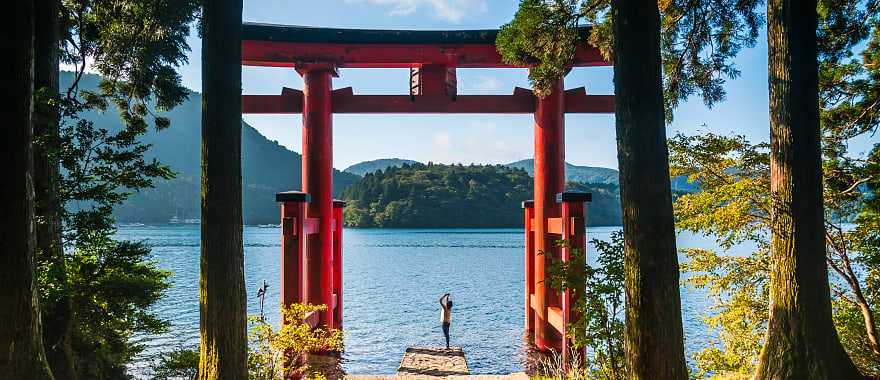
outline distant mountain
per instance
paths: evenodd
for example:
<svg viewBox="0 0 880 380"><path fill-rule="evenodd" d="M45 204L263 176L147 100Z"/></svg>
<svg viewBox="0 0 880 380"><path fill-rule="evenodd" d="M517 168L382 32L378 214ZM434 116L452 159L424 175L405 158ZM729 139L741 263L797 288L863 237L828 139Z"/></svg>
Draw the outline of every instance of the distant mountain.
<svg viewBox="0 0 880 380"><path fill-rule="evenodd" d="M568 163L565 164L566 180L569 182L575 182L591 184L617 184L619 181L618 171L610 168L585 166L578 166ZM526 159L514 162L504 165L508 167L523 169L530 175L534 176L534 159Z"/></svg>
<svg viewBox="0 0 880 380"><path fill-rule="evenodd" d="M588 184L608 184L619 185L619 172L615 169L600 167L582 166L578 166L567 163L565 164L566 178L567 182L574 182ZM700 190L696 184L688 183L687 178L683 176L671 178L671 187L674 192L692 192ZM523 169L533 176L534 166L534 159L526 159L507 164L504 166Z"/></svg>
<svg viewBox="0 0 880 380"><path fill-rule="evenodd" d="M389 158L385 159L379 159L361 162L350 166L342 171L348 173L355 174L359 176L364 176L369 173L373 173L381 170L385 170L392 167L400 167L406 164L414 164L418 163L417 161L397 158Z"/></svg>
<svg viewBox="0 0 880 380"><path fill-rule="evenodd" d="M171 167L178 175L175 179L155 181L155 189L148 189L136 194L115 211L118 222L163 223L176 216L180 219L198 219L200 214L200 184L201 94L192 91L187 101L163 115L171 118L171 127L160 132L151 130L141 140L153 145L147 153L147 159L155 158ZM242 121L243 221L248 224L278 223L278 208L273 195L279 191L301 189L301 155L267 139L251 126ZM121 126L118 114L108 109L107 113L89 112L82 116L87 119L94 121L96 126L110 130L118 130ZM344 189L359 179L357 175L334 170L334 193L338 195ZM95 75L85 75L80 82L80 89L95 90L101 78ZM60 78L62 89L71 82L73 75L64 71Z"/></svg>

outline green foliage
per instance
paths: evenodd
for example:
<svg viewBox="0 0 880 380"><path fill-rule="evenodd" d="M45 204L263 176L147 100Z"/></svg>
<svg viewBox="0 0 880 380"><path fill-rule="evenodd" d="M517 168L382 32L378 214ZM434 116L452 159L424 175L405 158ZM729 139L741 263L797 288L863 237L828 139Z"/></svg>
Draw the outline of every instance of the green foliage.
<svg viewBox="0 0 880 380"><path fill-rule="evenodd" d="M99 0L62 0L59 14L61 27L60 61L77 68L72 82L58 94L39 88L38 110L56 109L61 117L57 131L49 127L46 135L36 136L36 142L48 155L49 164L62 168L55 179L58 203L50 214L60 215L64 249L60 253L40 252L36 260L44 323L56 323L60 326L46 326L46 330L68 331L64 326L71 326L73 353L78 376L85 379L128 378L126 366L142 348L130 341L133 334L156 334L168 327L148 310L168 287L169 273L158 269L150 257L149 247L139 242L116 241L113 210L138 190L149 187L155 178L168 179L174 175L168 167L143 157L151 145L142 142L150 118L157 130L169 127L168 120L152 111L166 111L186 100L187 93L175 68L186 61L186 38L199 6L198 0L113 1ZM115 128L87 119L83 116L105 111L111 105L120 114L123 126ZM87 67L107 77L92 91L80 90L79 85ZM72 314L64 308L52 308L63 300L72 301Z"/></svg>
<svg viewBox="0 0 880 380"><path fill-rule="evenodd" d="M177 216L181 219L200 218L200 157L201 93L190 92L187 100L168 112L159 113L171 121L172 127L161 131L150 128L137 139L151 147L144 153L144 159L151 162L154 157L176 172L175 178L169 180L159 179L153 182L153 187L142 189L132 195L121 205L114 207L114 216L118 222L167 223L171 217ZM273 201L276 192L300 189L301 155L273 141L269 140L247 123L242 122L242 156L243 220L245 224L278 224L278 205ZM112 134L124 128L124 123L113 106L105 112L86 111L79 116ZM334 195L339 198L343 189L361 178L357 175L334 170L333 181ZM92 74L84 74L77 84L81 90L96 92L103 77ZM67 87L76 79L75 73L61 72L61 86Z"/></svg>
<svg viewBox="0 0 880 380"><path fill-rule="evenodd" d="M343 198L347 203L344 211L345 225L352 227L493 227L522 226L521 202L532 198L533 180L524 170L489 165L449 165L416 163L393 167L367 175L344 191ZM568 183L568 190L592 192L594 201L590 204L590 225L620 225L619 191L615 184L588 184Z"/></svg>
<svg viewBox="0 0 880 380"><path fill-rule="evenodd" d="M154 126L159 130L169 126L169 119L154 114L151 109L162 111L169 110L186 99L188 91L183 86L176 68L187 61L186 53L190 50L185 38L189 35L191 25L197 18L201 3L197 0L140 0L136 1L98 0L62 0L61 24L67 27L62 32L62 62L79 68L77 72L78 78L67 92L68 97L76 95L78 82L84 71L86 60L90 60L89 66L107 78L101 81L99 93L88 91L82 94L87 101L91 98L100 99L100 108L106 108L107 103L115 105L128 129L142 133L147 127L146 117L152 117Z"/></svg>
<svg viewBox="0 0 880 380"><path fill-rule="evenodd" d="M153 373L151 377L152 380L169 380L173 379L182 380L197 380L199 361L199 351L196 349L179 349L164 354L159 358L157 363L152 366Z"/></svg>
<svg viewBox="0 0 880 380"><path fill-rule="evenodd" d="M75 326L73 336L73 345L77 358L77 370L82 378L95 379L115 379L127 377L126 366L143 348L131 342L134 333L147 334L157 334L167 330L168 323L157 318L148 308L160 299L169 285L168 280L170 272L158 270L153 261L149 261L150 248L143 243L124 241L115 241L106 236L97 239L90 239L89 246L73 250L69 258L70 294L74 304Z"/></svg>
<svg viewBox="0 0 880 380"><path fill-rule="evenodd" d="M397 158L388 158L386 159L379 159L360 162L350 166L344 170L344 172L354 174L362 177L369 173L385 170L390 167L398 167L407 164L414 164L419 163L416 161Z"/></svg>
<svg viewBox="0 0 880 380"><path fill-rule="evenodd" d="M520 225L522 221L520 202L531 197L531 179L524 171L505 168L501 166L484 166L442 165L430 164L419 164L405 165L369 174L343 192L343 199L347 201L345 212L347 225L358 227L490 227Z"/></svg>
<svg viewBox="0 0 880 380"><path fill-rule="evenodd" d="M700 95L708 107L725 98L724 84L727 78L736 78L740 73L731 60L744 48L754 46L764 20L758 9L763 2L759 0L667 0L659 2L661 17L660 30L666 107L669 111L692 95ZM504 61L510 64L531 66L529 77L539 96L546 94L555 80L562 77L574 60L574 52L577 44L587 42L599 49L609 61L612 56L613 36L612 32L611 0L522 0L518 11L510 23L502 27L495 43ZM574 29L582 22L591 25L585 39ZM666 112L668 118L673 112Z"/></svg>
<svg viewBox="0 0 880 380"><path fill-rule="evenodd" d="M300 376L307 379L323 379L327 377L319 368L314 368L304 363L305 355L310 352L343 351L343 331L311 327L305 320L309 314L326 310L326 305L317 305L292 304L286 307L281 307L282 320L289 321L276 328L259 316L248 317L250 325L248 355L248 379L253 380L281 380ZM162 354L159 359L152 367L154 380L167 380L183 378L196 379L199 366L199 349L180 349Z"/></svg>
<svg viewBox="0 0 880 380"><path fill-rule="evenodd" d="M852 360L860 370L868 374L876 374L880 373L880 361L872 350L871 344L865 333L865 325L864 316L855 303L838 298L832 301L834 323L840 340ZM875 311L878 304L876 295L872 295L870 302ZM875 294L877 288L868 288Z"/></svg>
<svg viewBox="0 0 880 380"><path fill-rule="evenodd" d="M688 260L682 264L682 272L690 274L684 282L690 286L705 290L714 302L709 309L710 315L705 318L707 325L718 333L708 346L694 355L696 366L695 374L698 378L709 377L748 377L754 372L767 324L769 299L768 279L769 275L769 255L767 249L760 249L750 256L740 257L720 254L713 250L697 249L682 250Z"/></svg>
<svg viewBox="0 0 880 380"><path fill-rule="evenodd" d="M663 64L664 86L664 99L668 111L676 108L680 102L693 95L700 95L705 105L710 107L716 103L725 99L726 93L723 87L727 78L734 79L739 76L740 72L732 61L743 48L754 46L759 35L759 30L764 22L761 10L762 0L665 0L659 2L661 15L661 53ZM672 113L667 111L667 117L671 118Z"/></svg>
<svg viewBox="0 0 880 380"><path fill-rule="evenodd" d="M769 175L769 146L765 143L752 145L742 136L728 137L708 133L697 136L678 135L669 140L670 164L670 176L686 176L689 181L700 184L702 191L679 196L674 203L677 229L714 236L722 251L744 242L756 242L759 248L750 256L742 257L731 256L714 250L696 249L682 250L687 259L681 266L685 284L706 291L713 301L705 321L717 333L708 346L694 355L697 377L720 376L746 376L754 371L767 323L769 299L767 284L769 273L769 218L770 200L766 195L770 192Z"/></svg>
<svg viewBox="0 0 880 380"><path fill-rule="evenodd" d="M679 196L674 205L678 229L715 236L722 251L691 249L682 252L689 258L682 266L682 271L688 274L683 283L707 291L714 303L705 322L719 333L708 347L695 355L697 376L715 376L742 377L752 373L756 365L767 323L769 302L768 276L771 263L769 252L769 152L766 144L751 144L741 136L725 137L709 133L698 136L677 136L670 140L671 175L683 175L700 184L703 192ZM875 225L871 225L871 200L876 198L876 192L870 188L844 193L853 186L852 178L841 177L840 172L826 171L825 178L826 235L828 263L831 270L835 323L843 345L861 370L876 375L880 358L874 350L876 342L870 343L868 331L876 331L876 326L865 322L863 311L867 310L872 319L877 306L878 285L874 280L880 267L875 259L879 241L868 236L877 236ZM726 255L723 251L744 241L756 244L756 250L751 255L742 257ZM875 181L880 173L870 165L860 165L856 171ZM856 228L847 228L841 224L855 220ZM848 182L848 186L833 186Z"/></svg>
<svg viewBox="0 0 880 380"><path fill-rule="evenodd" d="M49 148L50 160L60 164L62 172L59 176L57 194L65 249L63 258L49 257L41 252L36 260L42 304L54 305L62 298L72 299L73 315L61 320L50 315L43 320L73 324L72 344L78 373L83 379L126 378L126 365L142 348L129 340L136 333L156 334L165 330L166 324L155 317L149 310L167 288L169 273L158 269L150 257L150 248L142 243L113 240L116 230L112 211L134 192L151 185L154 178L171 178L170 169L154 160L145 160L143 156L149 146L137 140L143 130L136 126L112 132L80 117L83 112L100 105L102 98L88 97L81 98L57 98L62 117L58 136L42 136L39 142ZM53 309L45 306L46 313Z"/></svg>
<svg viewBox="0 0 880 380"><path fill-rule="evenodd" d="M668 141L670 160L670 177L685 176L689 182L699 184L702 191L681 195L675 201L674 206L677 219L676 225L679 229L710 234L718 238L722 248L726 249L738 243L765 239L767 232L764 228L769 220L770 199L762 194L769 194L769 144L763 143L752 145L741 136L730 137L708 133L697 136L677 135Z"/></svg>
<svg viewBox="0 0 880 380"><path fill-rule="evenodd" d="M338 330L326 330L322 328L313 328L304 321L309 313L320 312L326 310L326 305L314 305L292 304L287 307L281 306L282 320L289 322L281 325L277 330L263 319L252 315L249 319L251 326L248 360L249 380L267 380L286 379L292 376L303 375L313 378L323 376L306 365L300 365L306 353L325 351L343 351L343 333Z"/></svg>
<svg viewBox="0 0 880 380"><path fill-rule="evenodd" d="M529 77L538 95L548 94L555 80L564 76L570 63L574 60L579 36L576 28L579 18L576 13L575 0L557 0L553 1L537 0L521 0L519 8L512 22L503 26L499 32L496 44L504 62L516 65L533 65L529 73Z"/></svg>
<svg viewBox="0 0 880 380"><path fill-rule="evenodd" d="M551 260L547 270L547 285L556 290L569 290L571 295L577 299L573 309L584 319L569 326L572 336L572 347L576 349L586 348L591 356L584 359L583 368L590 379L613 380L621 380L626 378L624 346L624 324L622 317L624 306L624 252L623 233L618 231L612 234L610 241L592 240L598 254L596 267L575 265L571 263L586 263L585 251L578 249L571 249L571 261ZM569 242L558 242L564 246Z"/></svg>

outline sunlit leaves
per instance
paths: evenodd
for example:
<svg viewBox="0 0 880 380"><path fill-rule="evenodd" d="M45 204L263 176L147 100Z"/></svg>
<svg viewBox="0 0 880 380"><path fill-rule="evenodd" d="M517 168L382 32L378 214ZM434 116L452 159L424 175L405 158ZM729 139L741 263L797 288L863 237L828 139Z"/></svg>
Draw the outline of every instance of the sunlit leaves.
<svg viewBox="0 0 880 380"><path fill-rule="evenodd" d="M661 52L663 67L666 114L671 121L672 109L692 95L700 96L705 104L710 107L726 97L724 86L727 79L735 79L741 73L732 61L742 49L754 46L764 21L760 8L762 0L663 0L658 3L661 15ZM609 0L522 0L513 21L503 27L496 43L506 63L531 66L529 77L538 94L546 94L554 81L564 75L573 60L575 46L588 42L599 49L607 60L612 57L612 33ZM582 24L590 25L589 33L585 36L578 36L574 28Z"/></svg>
<svg viewBox="0 0 880 380"><path fill-rule="evenodd" d="M565 74L569 65L574 59L579 37L576 29L579 18L577 11L577 0L522 0L519 9L512 22L503 26L499 33L496 44L505 63L516 65L531 65L529 77L539 97L548 94L554 82Z"/></svg>
<svg viewBox="0 0 880 380"><path fill-rule="evenodd" d="M751 145L741 136L722 136L709 133L696 136L677 135L669 140L670 176L686 176L689 182L697 183L702 191L683 195L677 198L674 204L677 228L684 230L715 236L722 247L726 249L737 243L760 240L766 237L766 226L769 219L770 200L769 171L769 149L766 143Z"/></svg>
<svg viewBox="0 0 880 380"><path fill-rule="evenodd" d="M756 364L767 322L769 259L767 248L761 248L752 255L743 257L721 254L713 250L697 249L682 250L688 260L682 265L682 271L689 274L683 282L687 285L704 290L713 300L709 315L703 320L719 335L710 341L710 345L694 355L698 377L704 377L710 375L744 375L752 373Z"/></svg>
<svg viewBox="0 0 880 380"><path fill-rule="evenodd" d="M547 265L547 286L557 290L568 290L577 300L573 309L584 319L570 325L568 330L572 337L572 346L576 348L586 348L590 354L584 363L590 379L615 380L622 380L626 378L626 367L624 357L624 324L623 320L624 302L624 245L622 232L618 231L611 234L610 241L594 239L590 242L596 247L597 266L583 266L578 263L586 263L586 253L580 249L570 249L570 260L566 262L550 259ZM569 247L569 242L561 241L556 244L562 247Z"/></svg>
<svg viewBox="0 0 880 380"><path fill-rule="evenodd" d="M310 352L335 351L341 351L343 347L343 335L341 330L328 330L321 328L312 328L305 320L309 313L325 311L327 306L321 305L307 305L294 303L288 306L282 305L281 310L282 320L286 322L281 324L280 328L276 328L258 316L249 317L250 324L248 361L249 379L256 380L271 380L284 379L309 374L309 368L300 364L304 355Z"/></svg>
<svg viewBox="0 0 880 380"><path fill-rule="evenodd" d="M660 4L661 20L662 55L664 75L665 102L668 110L676 108L680 101L684 101L692 95L699 95L708 107L725 99L726 93L723 87L727 79L735 79L741 73L732 61L743 48L754 46L764 19L760 9L761 0L661 0ZM667 117L671 118L672 113L667 111Z"/></svg>
<svg viewBox="0 0 880 380"><path fill-rule="evenodd" d="M87 64L104 77L100 85L101 95L107 98L123 114L128 115L127 122L144 123L152 114L151 109L166 111L183 102L188 97L188 90L184 88L176 68L187 61L186 53L190 50L186 42L191 26L198 16L199 4L198 0L158 0L136 1L86 0L64 0L63 5L63 24L68 26L63 35L61 62L76 66L80 72ZM161 128L165 122L154 119L157 128ZM69 93L76 94L76 87Z"/></svg>

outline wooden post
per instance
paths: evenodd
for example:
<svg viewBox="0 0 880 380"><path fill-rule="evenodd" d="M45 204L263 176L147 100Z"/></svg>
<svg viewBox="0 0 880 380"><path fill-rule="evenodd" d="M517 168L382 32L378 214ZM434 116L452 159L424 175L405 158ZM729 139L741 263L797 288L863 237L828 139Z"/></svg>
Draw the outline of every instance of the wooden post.
<svg viewBox="0 0 880 380"><path fill-rule="evenodd" d="M534 263L535 259L534 236L532 225L534 216L534 202L530 200L522 202L522 207L524 211L525 247L525 263L524 267L525 291L524 297L525 311L525 326L526 334L530 335L534 333L534 314L531 302L534 292Z"/></svg>
<svg viewBox="0 0 880 380"><path fill-rule="evenodd" d="M301 302L304 298L302 282L303 278L303 249L304 231L303 227L305 216L305 205L311 200L307 193L293 191L276 193L276 201L281 203L281 221L282 243L281 268L281 301L284 306Z"/></svg>
<svg viewBox="0 0 880 380"><path fill-rule="evenodd" d="M554 254L555 250L553 238L548 236L547 225L548 218L560 217L560 209L555 200L556 194L564 191L565 182L564 163L564 94L563 80L559 79L554 85L551 94L537 98L534 128L534 220L535 250L544 253L536 255L534 269L535 293L535 344L541 351L552 347L555 340L549 331L547 305L552 303L551 298L552 291L548 291L545 284L545 256Z"/></svg>
<svg viewBox="0 0 880 380"><path fill-rule="evenodd" d="M328 65L305 65L297 68L304 79L302 149L302 188L313 198L307 207L307 216L317 220L318 226L317 233L307 237L306 256L307 291L305 302L312 304L324 304L328 309L322 314L321 323L327 326L334 326L332 299L333 294L332 263L333 246L332 235L333 212L332 185L332 117L331 94L332 90L331 77L335 75L335 67Z"/></svg>
<svg viewBox="0 0 880 380"><path fill-rule="evenodd" d="M342 315L343 307L342 264L343 260L342 249L343 213L345 202L338 200L334 200L333 205L334 235L333 233L333 280L334 284L333 289L335 297L334 316L335 326L338 330L343 328L343 320Z"/></svg>
<svg viewBox="0 0 880 380"><path fill-rule="evenodd" d="M567 243L562 247L561 257L563 261L574 265L578 268L586 268L586 230L585 203L591 201L591 193L577 192L564 192L557 194L556 201L561 205L562 233L562 239ZM579 297L584 295L585 289L578 289L574 291L566 289L562 296L562 312L563 318L562 347L563 363L567 366L570 361L570 354L571 335L568 330L569 323L578 321L580 317L573 308ZM572 263L573 250L579 250L585 254L580 262ZM581 360L586 359L582 355Z"/></svg>

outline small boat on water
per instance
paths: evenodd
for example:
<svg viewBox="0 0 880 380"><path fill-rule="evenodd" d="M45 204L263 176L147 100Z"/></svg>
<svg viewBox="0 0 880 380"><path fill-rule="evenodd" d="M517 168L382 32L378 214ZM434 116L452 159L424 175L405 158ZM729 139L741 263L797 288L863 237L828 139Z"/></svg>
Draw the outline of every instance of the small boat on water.
<svg viewBox="0 0 880 380"><path fill-rule="evenodd" d="M197 218L191 218L183 219L179 218L176 214L174 216L170 218L168 223L171 224L200 224L201 220Z"/></svg>

